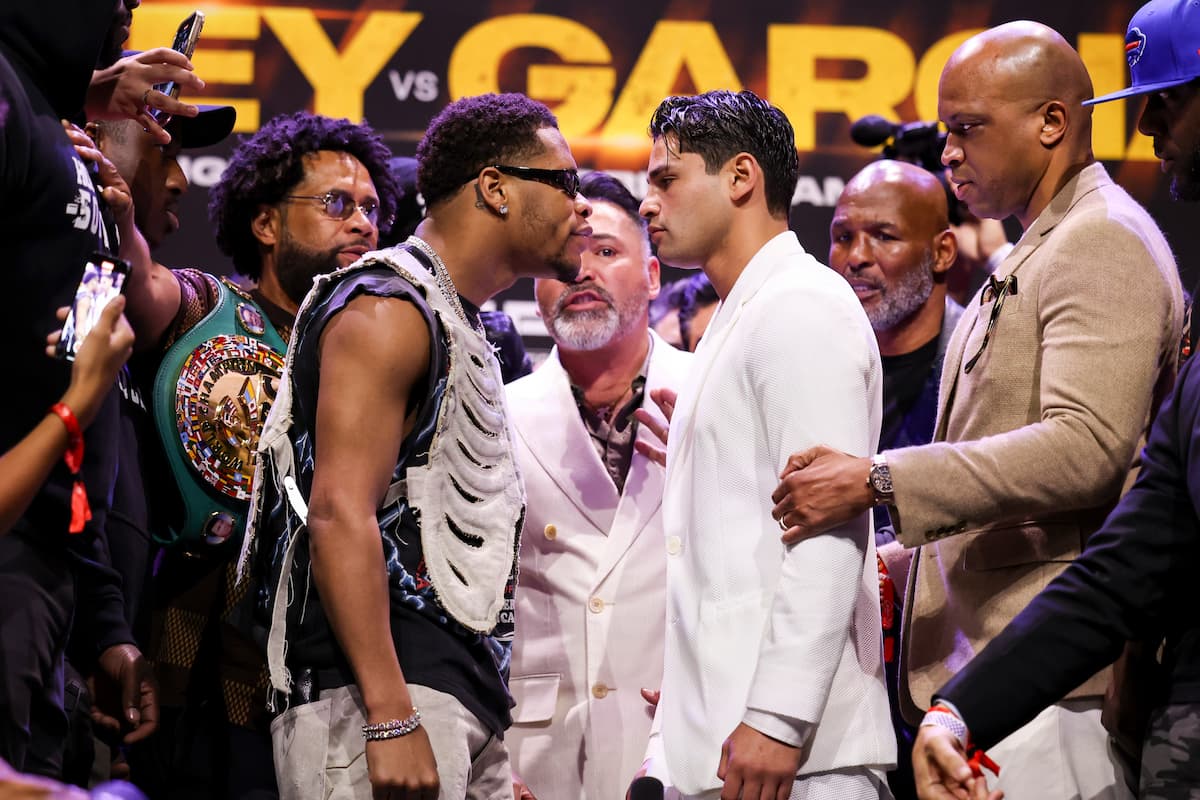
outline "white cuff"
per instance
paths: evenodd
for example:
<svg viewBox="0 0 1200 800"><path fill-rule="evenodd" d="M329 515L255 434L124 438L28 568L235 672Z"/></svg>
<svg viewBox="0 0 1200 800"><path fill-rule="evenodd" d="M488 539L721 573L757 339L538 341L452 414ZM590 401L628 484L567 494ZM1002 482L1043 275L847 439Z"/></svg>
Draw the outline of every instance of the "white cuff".
<svg viewBox="0 0 1200 800"><path fill-rule="evenodd" d="M765 735L794 747L801 748L808 742L815 727L813 724L797 719L756 709L748 708L744 714L743 723Z"/></svg>

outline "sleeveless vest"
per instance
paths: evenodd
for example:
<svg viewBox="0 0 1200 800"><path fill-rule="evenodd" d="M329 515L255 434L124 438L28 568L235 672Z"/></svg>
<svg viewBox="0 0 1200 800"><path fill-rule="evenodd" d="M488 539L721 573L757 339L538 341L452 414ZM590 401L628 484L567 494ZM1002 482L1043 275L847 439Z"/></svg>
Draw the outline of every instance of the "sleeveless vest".
<svg viewBox="0 0 1200 800"><path fill-rule="evenodd" d="M387 266L419 292L440 325L447 362L446 387L439 406L427 457L403 470L403 476L389 487L381 505L381 512L403 498L419 515L424 562L439 605L461 626L476 633L497 635L512 627L511 608L506 608L506 589L513 571L524 512L524 488L515 458L515 440L506 419L500 370L492 348L482 333L460 317L415 253L403 247L370 253L354 265L317 278L298 315L277 396L257 448L253 496L238 568L239 581L253 560L256 580L269 583L267 653L272 686L289 692L292 679L284 664L290 603L307 601L312 576L295 561L297 544L306 538L307 501L302 488L311 486L312 460L300 457L296 442L313 434L293 414L295 356L316 309L342 281L361 271ZM283 506L287 515L281 530L259 519L259 513ZM440 334L436 326L429 332L436 341Z"/></svg>

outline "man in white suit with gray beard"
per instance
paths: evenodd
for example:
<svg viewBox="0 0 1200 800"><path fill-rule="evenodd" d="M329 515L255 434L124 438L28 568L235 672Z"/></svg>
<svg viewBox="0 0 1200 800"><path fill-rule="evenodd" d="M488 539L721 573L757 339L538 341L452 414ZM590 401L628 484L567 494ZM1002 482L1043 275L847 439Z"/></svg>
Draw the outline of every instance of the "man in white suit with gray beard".
<svg viewBox="0 0 1200 800"><path fill-rule="evenodd" d="M556 347L538 371L509 385L507 401L527 494L527 514L521 543L516 632L509 686L515 700L514 723L506 735L520 798L618 800L641 761L654 710L640 690L657 688L661 682L665 617L666 560L673 544L663 535L661 509L664 468L635 450L636 442L653 436L633 415L644 407L663 421L649 394L661 387L676 387L684 381L691 355L675 349L648 329L648 305L659 289L659 263L652 255L637 200L610 175L594 172L582 178L581 194L592 203L592 236L577 281L538 280L535 291L541 314Z"/></svg>

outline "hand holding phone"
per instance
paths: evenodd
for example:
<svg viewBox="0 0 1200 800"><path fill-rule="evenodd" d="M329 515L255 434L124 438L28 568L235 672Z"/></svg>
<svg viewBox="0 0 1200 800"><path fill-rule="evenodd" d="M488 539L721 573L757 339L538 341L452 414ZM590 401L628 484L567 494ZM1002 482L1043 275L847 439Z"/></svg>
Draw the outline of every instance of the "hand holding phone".
<svg viewBox="0 0 1200 800"><path fill-rule="evenodd" d="M85 343L80 346L71 371L70 383L61 400L74 412L81 426L86 428L90 424L124 364L131 355L135 337L133 330L124 316L125 296L118 295L103 308ZM57 342L61 339L61 329L47 337L47 354L56 355ZM65 306L58 311L59 320L64 320L70 309Z"/></svg>
<svg viewBox="0 0 1200 800"><path fill-rule="evenodd" d="M197 10L187 17L178 28L171 49L180 53L190 59L194 53L198 38L203 27L205 16L203 12ZM153 89L167 95L173 99L177 99L180 91L180 85L173 81L155 85ZM147 113L161 126L165 126L171 119L170 113L158 108L149 108Z"/></svg>
<svg viewBox="0 0 1200 800"><path fill-rule="evenodd" d="M76 291L74 300L65 320L61 335L57 342L55 352L58 357L73 361L86 338L98 321L105 307L121 293L130 270L129 262L98 252L92 256L85 266L83 277Z"/></svg>

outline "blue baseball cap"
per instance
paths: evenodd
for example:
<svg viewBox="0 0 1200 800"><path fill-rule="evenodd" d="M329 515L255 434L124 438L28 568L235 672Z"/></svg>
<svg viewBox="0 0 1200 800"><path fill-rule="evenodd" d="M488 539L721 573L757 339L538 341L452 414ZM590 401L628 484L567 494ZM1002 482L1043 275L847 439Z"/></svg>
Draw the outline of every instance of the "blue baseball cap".
<svg viewBox="0 0 1200 800"><path fill-rule="evenodd" d="M1127 31L1125 48L1133 85L1126 89L1087 101L1083 105L1090 105L1150 93L1186 83L1200 76L1200 0L1152 0L1137 11L1131 20Z"/></svg>

